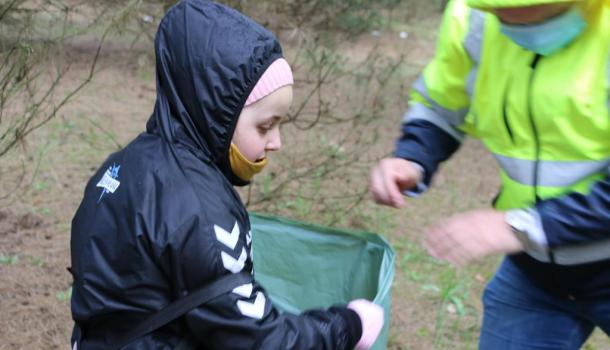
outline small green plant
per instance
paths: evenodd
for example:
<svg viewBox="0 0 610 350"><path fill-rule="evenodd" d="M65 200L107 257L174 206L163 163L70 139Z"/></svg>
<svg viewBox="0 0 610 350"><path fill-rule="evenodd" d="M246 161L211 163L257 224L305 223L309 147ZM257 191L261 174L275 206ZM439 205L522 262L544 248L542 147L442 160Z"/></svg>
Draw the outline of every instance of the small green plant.
<svg viewBox="0 0 610 350"><path fill-rule="evenodd" d="M43 258L36 256L30 256L29 258L29 262L32 266L39 267L43 267L45 266L45 262Z"/></svg>
<svg viewBox="0 0 610 350"><path fill-rule="evenodd" d="M17 264L19 260L19 256L15 255L0 255L0 265L13 265Z"/></svg>
<svg viewBox="0 0 610 350"><path fill-rule="evenodd" d="M397 259L399 266L398 265L399 270L409 281L416 282L425 282L425 276L430 276L427 272L423 271L426 264L430 264L431 259L427 253L410 241L406 239L402 239L394 244L394 247L398 253L399 259ZM433 290L438 291L437 287L427 284L422 286L422 290Z"/></svg>
<svg viewBox="0 0 610 350"><path fill-rule="evenodd" d="M60 291L56 293L56 299L62 302L65 302L70 300L72 293L72 286L69 287L69 288L64 291Z"/></svg>
<svg viewBox="0 0 610 350"><path fill-rule="evenodd" d="M446 341L450 338L457 335L462 331L466 337L474 336L475 332L471 328L470 332L464 332L466 326L462 324L465 317L469 315L469 310L476 310L468 304L469 294L471 287L466 278L454 268L446 264L439 274L438 289L438 296L441 302L438 309L435 327L435 332L434 343L436 348L443 348ZM453 324L448 326L447 321L450 317L454 320Z"/></svg>
<svg viewBox="0 0 610 350"><path fill-rule="evenodd" d="M42 180L34 183L33 189L38 192L41 192L49 189L51 185L46 181Z"/></svg>

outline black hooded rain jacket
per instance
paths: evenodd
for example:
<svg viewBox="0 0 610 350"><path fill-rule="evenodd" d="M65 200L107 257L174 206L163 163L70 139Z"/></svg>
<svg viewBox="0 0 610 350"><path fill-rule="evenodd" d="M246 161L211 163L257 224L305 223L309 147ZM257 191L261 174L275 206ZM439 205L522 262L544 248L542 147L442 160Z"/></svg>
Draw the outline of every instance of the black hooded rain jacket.
<svg viewBox="0 0 610 350"><path fill-rule="evenodd" d="M232 185L244 185L230 170L228 152L237 119L248 95L261 75L274 60L282 56L280 45L271 33L238 12L216 3L200 0L185 0L173 7L161 21L155 42L157 79L157 101L146 130L122 150L110 156L87 184L82 202L72 222L71 245L72 269L74 280L71 304L73 318L76 323L72 343L83 333L77 349L107 349L114 339L132 329L136 324L171 302L227 274L252 270L250 225L247 212ZM361 335L360 319L352 310L342 307L307 312L299 316L279 313L273 306L261 286L254 282L235 289L193 310L170 324L131 343L124 349L173 349L186 338L193 349L351 349Z"/></svg>

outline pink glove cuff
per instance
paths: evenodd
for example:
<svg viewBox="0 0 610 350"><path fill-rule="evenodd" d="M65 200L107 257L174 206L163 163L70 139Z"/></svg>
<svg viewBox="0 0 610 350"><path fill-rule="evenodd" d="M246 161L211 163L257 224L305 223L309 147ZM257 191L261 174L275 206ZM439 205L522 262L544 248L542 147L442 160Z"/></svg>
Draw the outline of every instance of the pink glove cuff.
<svg viewBox="0 0 610 350"><path fill-rule="evenodd" d="M355 350L367 350L371 348L379 335L384 323L384 311L382 307L364 299L358 299L350 302L347 307L357 313L360 319L362 326L362 335L355 347Z"/></svg>

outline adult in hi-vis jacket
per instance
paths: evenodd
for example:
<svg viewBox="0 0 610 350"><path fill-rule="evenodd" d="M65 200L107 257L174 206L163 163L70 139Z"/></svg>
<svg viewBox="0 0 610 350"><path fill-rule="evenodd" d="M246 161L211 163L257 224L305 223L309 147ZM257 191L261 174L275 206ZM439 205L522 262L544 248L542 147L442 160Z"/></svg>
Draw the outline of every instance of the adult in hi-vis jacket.
<svg viewBox="0 0 610 350"><path fill-rule="evenodd" d="M456 0L449 3L441 28L436 54L412 89L410 107L405 116L393 158L384 159L372 170L371 191L377 203L399 207L406 205L402 193L421 193L426 189L440 162L449 158L467 135L479 139L500 164L501 188L492 209L475 210L458 214L426 232L426 245L431 255L459 266L491 254L508 254L483 294L484 314L479 346L484 349L578 349L597 325L610 335L610 116L609 112L610 58L610 0L563 1L553 0Z"/></svg>

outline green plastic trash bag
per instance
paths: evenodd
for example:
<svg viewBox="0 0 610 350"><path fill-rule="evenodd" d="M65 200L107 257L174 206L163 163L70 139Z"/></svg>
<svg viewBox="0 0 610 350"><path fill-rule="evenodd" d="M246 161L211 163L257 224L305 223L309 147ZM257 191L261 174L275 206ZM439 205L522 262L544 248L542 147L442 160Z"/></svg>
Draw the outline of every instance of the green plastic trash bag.
<svg viewBox="0 0 610 350"><path fill-rule="evenodd" d="M354 299L363 298L373 301L385 309L385 324L377 341L372 349L376 350L385 349L387 344L391 305L391 288L394 272L394 252L386 241L377 234L336 229L308 224L288 219L257 214L251 214L252 249L255 279L265 287L274 303L280 310L297 314L307 309L316 308L324 308L337 304L344 304Z"/></svg>

